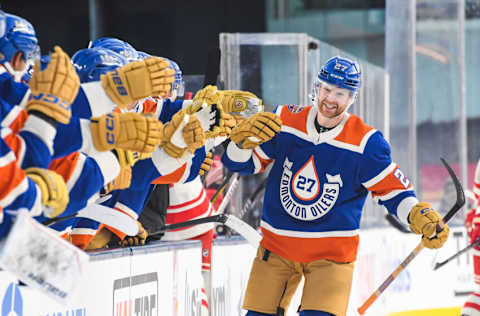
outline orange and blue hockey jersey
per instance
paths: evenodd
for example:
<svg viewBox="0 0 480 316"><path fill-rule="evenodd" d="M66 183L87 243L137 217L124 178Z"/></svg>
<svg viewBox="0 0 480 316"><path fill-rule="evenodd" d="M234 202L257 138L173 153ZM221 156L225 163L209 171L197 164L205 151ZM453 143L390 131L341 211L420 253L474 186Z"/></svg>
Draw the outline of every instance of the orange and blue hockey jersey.
<svg viewBox="0 0 480 316"><path fill-rule="evenodd" d="M391 161L389 145L380 132L365 124L359 117L347 113L346 117L339 125L327 132L318 133L315 127L315 121L318 111L317 107L308 106L298 111L290 111L289 106L279 106L275 111L281 118L283 123L281 130L273 139L258 146L253 150L240 149L232 141L221 160L228 169L245 174L257 173L263 171L267 164L274 162L268 177L264 198L261 228L263 233L262 246L283 257L299 262L309 262L321 259L326 259L338 262L353 262L356 258L359 240L359 229L362 210L368 193L391 213L398 216L405 221L412 206L418 202L413 191L412 186L397 165Z"/></svg>
<svg viewBox="0 0 480 316"><path fill-rule="evenodd" d="M34 181L27 177L23 169L18 166L15 155L4 141L0 138L0 220L0 239L9 231L13 222L12 217L19 209L24 208L28 209L33 217L42 213L41 195L40 191Z"/></svg>

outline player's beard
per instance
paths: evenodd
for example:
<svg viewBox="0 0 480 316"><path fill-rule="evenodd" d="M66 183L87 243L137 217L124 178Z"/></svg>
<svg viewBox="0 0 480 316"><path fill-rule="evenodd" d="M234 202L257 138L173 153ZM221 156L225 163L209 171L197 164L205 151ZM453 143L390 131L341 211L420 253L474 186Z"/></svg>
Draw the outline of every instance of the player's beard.
<svg viewBox="0 0 480 316"><path fill-rule="evenodd" d="M318 112L317 119L320 125L324 127L330 128L335 126L339 124L342 120L345 112L348 106L349 105L345 105L341 106L337 104L329 103L324 99L317 102Z"/></svg>

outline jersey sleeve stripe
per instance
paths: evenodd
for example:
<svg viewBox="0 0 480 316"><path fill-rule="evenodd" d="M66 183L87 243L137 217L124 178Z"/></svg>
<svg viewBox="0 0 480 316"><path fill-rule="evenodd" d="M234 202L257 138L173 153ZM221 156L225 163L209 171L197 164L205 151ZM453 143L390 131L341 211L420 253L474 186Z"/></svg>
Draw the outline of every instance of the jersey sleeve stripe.
<svg viewBox="0 0 480 316"><path fill-rule="evenodd" d="M77 151L66 156L61 157L54 160L49 164L49 169L54 171L58 174L62 176L67 183L67 187L70 192L69 182L71 178L73 173L78 171L75 170L77 161L78 161L80 155Z"/></svg>
<svg viewBox="0 0 480 316"><path fill-rule="evenodd" d="M167 154L161 147L157 147L157 149L153 153L151 159L153 163L159 174L164 175L169 174L173 172L184 165L186 161L184 158L178 159L172 157Z"/></svg>
<svg viewBox="0 0 480 316"><path fill-rule="evenodd" d="M187 168L187 163L184 163L184 164L172 172L168 174L165 174L157 178L151 183L155 184L166 184L178 182L182 179L184 175Z"/></svg>
<svg viewBox="0 0 480 316"><path fill-rule="evenodd" d="M16 174L13 179L11 179L7 185L8 186L1 191L5 193L0 195L0 207L4 208L11 203L18 197L26 191L28 190L29 184L28 180L24 174Z"/></svg>
<svg viewBox="0 0 480 316"><path fill-rule="evenodd" d="M35 187L36 195L35 200L30 210L29 211L31 216L38 216L42 214L43 210L43 205L41 199L41 192L39 187L35 185Z"/></svg>
<svg viewBox="0 0 480 316"><path fill-rule="evenodd" d="M90 155L90 156L97 164L103 176L104 184L106 184L114 180L119 174L121 170L120 165L117 159L113 153L109 151L105 152L98 152L94 154Z"/></svg>
<svg viewBox="0 0 480 316"><path fill-rule="evenodd" d="M92 117L96 117L111 112L116 108L116 104L109 98L102 87L100 82L96 81L95 82L83 83L81 86L88 101L90 105L90 109Z"/></svg>
<svg viewBox="0 0 480 316"><path fill-rule="evenodd" d="M20 167L23 163L25 157L26 151L26 147L25 140L20 136L18 136L19 146L18 145L17 162Z"/></svg>
<svg viewBox="0 0 480 316"><path fill-rule="evenodd" d="M402 188L404 189L393 190L387 193L383 194L376 194L372 192L372 196L375 201L380 201L378 200L385 201L390 200L399 194L404 192L413 190L413 186L411 184L410 187L407 189Z"/></svg>
<svg viewBox="0 0 480 316"><path fill-rule="evenodd" d="M82 154L78 154L78 158L75 164L73 165L75 166L73 171L70 176L70 177L67 178L67 182L66 183L68 191L70 192L76 183L80 176L83 170L84 165L87 157Z"/></svg>
<svg viewBox="0 0 480 316"><path fill-rule="evenodd" d="M228 144L227 149L227 156L233 161L239 163L243 163L248 161L252 155L253 150L251 149L243 149L239 148L233 141Z"/></svg>
<svg viewBox="0 0 480 316"><path fill-rule="evenodd" d="M9 151L9 152L1 157L0 158L0 168L1 168L11 163L16 161L16 157L12 151Z"/></svg>
<svg viewBox="0 0 480 316"><path fill-rule="evenodd" d="M395 169L397 165L396 164L392 162L389 166L379 173L378 175L367 181L362 183L363 186L368 189L375 185L381 181L387 176L392 173Z"/></svg>
<svg viewBox="0 0 480 316"><path fill-rule="evenodd" d="M257 149L260 147L258 147L254 149L252 157L254 164L254 174L260 173L264 171L267 166L274 160L270 159L264 159L258 154Z"/></svg>
<svg viewBox="0 0 480 316"><path fill-rule="evenodd" d="M117 202L115 205L115 209L133 218L133 219L137 219L138 218L138 214L136 212L126 205L120 202Z"/></svg>
<svg viewBox="0 0 480 316"><path fill-rule="evenodd" d="M47 147L51 155L53 152L53 143L56 133L56 128L42 119L39 118L33 115L30 115L24 125L21 131L26 131L31 133L37 136Z"/></svg>
<svg viewBox="0 0 480 316"><path fill-rule="evenodd" d="M399 204L397 208L397 215L400 220L407 225L409 225L407 219L410 212L413 206L417 204L419 202L417 198L416 197L408 196L408 197L404 198Z"/></svg>
<svg viewBox="0 0 480 316"><path fill-rule="evenodd" d="M13 131L18 132L26 119L27 115L25 111L21 108L18 106L14 106L8 113L2 121L1 124L2 127L8 127L12 129ZM17 122L18 119L21 122Z"/></svg>
<svg viewBox="0 0 480 316"><path fill-rule="evenodd" d="M258 147L254 148L254 152L258 155L260 159L267 160L272 160L272 158L267 155L262 149L260 146L256 146Z"/></svg>

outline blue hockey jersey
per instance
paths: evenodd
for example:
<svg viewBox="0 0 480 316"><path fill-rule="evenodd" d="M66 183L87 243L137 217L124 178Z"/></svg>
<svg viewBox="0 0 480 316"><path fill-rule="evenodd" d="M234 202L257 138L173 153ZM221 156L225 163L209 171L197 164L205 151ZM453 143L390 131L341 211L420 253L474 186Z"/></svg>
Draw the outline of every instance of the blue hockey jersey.
<svg viewBox="0 0 480 316"><path fill-rule="evenodd" d="M268 177L264 199L261 227L263 233L262 246L283 257L300 262L309 262L321 259L326 259L341 262L353 262L356 258L359 240L358 232L363 206L368 193L391 213L405 220L412 206L418 202L409 181L395 163L391 161L389 145L380 132L367 125L357 116L348 114L340 124L328 132L318 133L314 124L318 111L317 107L308 106L294 113L286 106L278 106L275 112L283 121L281 132L269 141L251 150L240 149L231 141L222 160L224 165L231 170L246 174L261 172L269 163L273 165Z"/></svg>

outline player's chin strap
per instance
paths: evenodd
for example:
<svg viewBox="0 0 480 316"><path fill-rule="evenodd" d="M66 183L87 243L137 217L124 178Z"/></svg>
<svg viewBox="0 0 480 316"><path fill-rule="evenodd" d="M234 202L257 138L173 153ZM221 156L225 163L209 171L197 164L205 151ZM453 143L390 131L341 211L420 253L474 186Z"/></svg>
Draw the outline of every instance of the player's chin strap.
<svg viewBox="0 0 480 316"><path fill-rule="evenodd" d="M173 230L190 226L208 223L221 223L240 234L241 236L245 238L250 245L255 248L258 248L261 239L261 235L252 227L250 225L231 214L219 214L211 216L192 220L169 225L165 225L161 230L149 234L150 237L157 235L163 235L167 231Z"/></svg>

